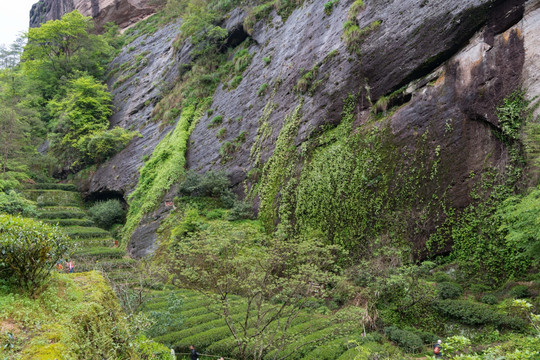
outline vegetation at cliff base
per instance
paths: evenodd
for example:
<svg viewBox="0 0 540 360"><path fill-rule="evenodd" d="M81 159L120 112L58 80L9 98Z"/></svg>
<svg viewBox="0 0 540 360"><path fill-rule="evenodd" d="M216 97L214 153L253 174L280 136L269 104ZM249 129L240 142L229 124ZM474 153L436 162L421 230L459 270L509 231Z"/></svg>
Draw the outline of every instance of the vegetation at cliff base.
<svg viewBox="0 0 540 360"><path fill-rule="evenodd" d="M122 32L111 22L98 34L91 19L75 11L33 29L9 48L0 49L0 359L171 359L171 349L183 358L194 344L199 354L243 360L363 360L434 359L433 345L441 338L443 359L452 360L537 360L540 356L540 243L539 120L533 116L540 103L516 84L495 95L486 81L465 96L485 100L480 116L476 104L459 104L461 93L447 83L451 65L404 85L398 82L419 72L411 67L401 80L396 69L376 79L360 60L365 41L387 35L391 22L381 11L385 2L276 0L157 0L158 12ZM328 44L326 30L337 41L330 47L301 48L306 37ZM479 142L477 154L456 156L456 144ZM504 59L506 53L497 49L498 34L489 51ZM275 44L284 28L291 43ZM447 109L445 102L458 103Z"/></svg>

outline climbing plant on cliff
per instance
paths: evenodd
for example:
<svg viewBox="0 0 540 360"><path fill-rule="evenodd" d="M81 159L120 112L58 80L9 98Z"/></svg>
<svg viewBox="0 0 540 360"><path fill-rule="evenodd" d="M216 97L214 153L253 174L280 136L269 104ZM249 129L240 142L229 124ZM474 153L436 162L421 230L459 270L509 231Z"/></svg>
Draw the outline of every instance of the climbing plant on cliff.
<svg viewBox="0 0 540 360"><path fill-rule="evenodd" d="M398 144L393 143L386 120L373 121L353 131L357 96L352 94L345 101L341 122L337 127L326 129L299 149L294 146L300 119L299 107L287 118L278 138L274 153L264 166L257 190L260 198L260 218L269 233L277 230L289 235L321 232L330 243L338 244L357 253L366 253L371 246L383 238L392 239L394 245L400 246L425 235L427 230L424 224L428 217L441 213L444 191L439 185L443 172L441 168L441 149L437 146L428 146L429 130L420 137L415 148L398 150Z"/></svg>
<svg viewBox="0 0 540 360"><path fill-rule="evenodd" d="M432 235L428 244L431 248L444 247L449 242L453 244L451 258L461 265L468 276L496 285L513 276L520 276L533 264L538 264L538 258L533 253L539 246L537 233L527 228L538 216L532 208L536 202L537 190L523 197L516 195L523 186L522 181L523 171L526 165L523 152L522 137L522 128L530 118L531 110L524 91L518 89L505 98L496 108L496 113L500 123L500 131L494 134L506 145L510 160L504 170L489 168L479 175L470 174L479 178L478 183L471 192L472 203L459 213L454 209L448 209L446 222Z"/></svg>

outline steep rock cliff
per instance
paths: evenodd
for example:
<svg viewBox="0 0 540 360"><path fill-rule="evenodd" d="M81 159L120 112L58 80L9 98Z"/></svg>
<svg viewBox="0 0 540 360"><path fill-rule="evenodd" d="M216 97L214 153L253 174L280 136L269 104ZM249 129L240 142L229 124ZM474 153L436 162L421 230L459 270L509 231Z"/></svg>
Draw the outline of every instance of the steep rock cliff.
<svg viewBox="0 0 540 360"><path fill-rule="evenodd" d="M390 126L392 145L406 157L412 154L423 140L428 146L428 160L434 162L440 156L438 183L420 191L447 199L448 205L460 209L470 202L469 193L478 180L470 175L491 167L504 171L509 160L508 151L497 135L500 131L495 109L502 100L520 86L526 87L531 97L539 94L538 67L540 28L539 1L509 0L468 0L457 2L429 1L365 1L365 6L355 17L359 29L367 29L358 46L358 58L348 50L342 31L353 1L341 0L328 15L322 1L307 1L284 21L274 12L269 20L258 21L250 32L253 41L248 50L255 56L236 89L217 88L211 107L213 114L203 116L191 134L187 156L187 167L200 172L216 169L227 170L240 196L254 184L246 175L254 168L260 168L271 159L282 128L295 109L301 109L293 143L299 153L326 129L340 125L346 97L351 94L359 94L354 110L353 132L372 125L374 104L378 102L384 115L384 126ZM179 65L190 61L188 45L175 54L170 46L176 28L172 25L132 45L138 50L131 55L127 48L115 62L121 63L144 52L149 61L137 68L137 75L114 90L117 110L113 123L140 130L142 135L95 173L87 190L89 195L111 191L127 195L135 187L143 156L148 155L172 126L151 123L150 115L160 84L171 82ZM146 216L131 238L129 249L134 256L147 255L154 247L155 231L169 210L163 205ZM434 217L427 220L410 240L419 252L438 220ZM244 131L247 140L226 160L219 150L225 142L232 141ZM240 29L245 13L236 10L223 26L232 31ZM207 126L216 114L223 117L227 135L221 140L216 137L218 129ZM316 69L305 93L298 90L299 79L310 69ZM297 163L296 177L309 161L303 160ZM423 220L422 214L410 214L418 222ZM277 193L275 201L278 205L285 195ZM255 195L255 204L259 205L260 197Z"/></svg>
<svg viewBox="0 0 540 360"><path fill-rule="evenodd" d="M152 14L157 10L150 0L92 0L88 1L82 0L41 0L33 5L30 14L30 27L37 27L41 24L50 20L56 20L66 13L77 10L85 16L92 16L95 20L98 29L108 22L114 22L122 28L127 27Z"/></svg>

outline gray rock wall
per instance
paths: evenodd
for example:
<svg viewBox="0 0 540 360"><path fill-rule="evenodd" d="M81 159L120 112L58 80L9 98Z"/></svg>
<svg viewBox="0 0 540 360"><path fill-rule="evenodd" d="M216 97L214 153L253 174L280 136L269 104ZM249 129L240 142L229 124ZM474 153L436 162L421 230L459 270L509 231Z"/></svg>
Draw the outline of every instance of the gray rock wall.
<svg viewBox="0 0 540 360"><path fill-rule="evenodd" d="M315 80L320 80L320 85L313 94L304 96L301 126L295 143L299 146L316 133L322 125L339 123L344 99L348 94L362 92L363 98L356 110L358 126L367 120L368 111L378 98L403 88L398 110L391 116L390 123L396 143L405 148L414 147L420 135L429 129L430 141L438 144L446 160L445 170L450 175L442 185L452 205L461 209L470 202L468 195L474 183L469 174L480 171L488 165L503 169L509 160L506 149L493 133L498 127L495 111L500 101L520 85L526 86L531 96L539 93L538 68L540 29L540 1L508 0L466 0L455 2L442 1L366 0L366 6L356 17L361 28L380 20L381 25L367 34L361 45L359 59L348 52L342 34L352 0L340 0L330 15L324 14L324 1L307 1L285 21L275 14L270 22L261 21L253 28L250 51L255 55L239 86L233 90L218 87L212 106L213 115L201 118L191 136L187 157L187 167L201 172L219 169L227 170L241 194L246 175L256 162L250 154L264 109L273 108L267 120L272 132L262 143L260 160L263 164L271 155L286 115L295 109L301 99L294 90L303 70L321 65ZM174 55L169 44L178 29L171 25L136 47L136 53L124 52L115 62L121 62L143 51L149 51L153 62L139 71L138 80L131 80L115 90L115 103L118 109L113 122L122 126L139 128L143 137L134 141L123 151L96 172L87 192L117 191L127 195L135 186L142 157L148 154L171 127L150 123L149 116L160 80L173 81L178 64L189 61L189 48ZM133 255L140 256L152 251L156 228L168 212L159 208L154 214L149 214L131 239L130 248ZM229 161L223 161L218 151L225 141L231 141L244 130L248 139ZM222 115L228 135L222 141L215 136L218 129L207 128L211 117ZM434 224L430 224L414 243L420 249ZM229 29L242 22L242 15L237 12L226 25ZM262 84L268 84L268 91L260 96L256 93ZM272 61L266 65L262 58L269 56ZM338 55L327 58L335 50ZM449 123L453 130L448 134Z"/></svg>

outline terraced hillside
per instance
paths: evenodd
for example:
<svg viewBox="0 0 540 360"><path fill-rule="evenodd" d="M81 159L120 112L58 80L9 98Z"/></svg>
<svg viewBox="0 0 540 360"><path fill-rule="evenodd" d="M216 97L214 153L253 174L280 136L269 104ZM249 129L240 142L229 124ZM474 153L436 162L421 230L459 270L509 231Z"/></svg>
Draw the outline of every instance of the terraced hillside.
<svg viewBox="0 0 540 360"><path fill-rule="evenodd" d="M99 261L100 268L112 269L115 271L109 276L114 276L114 272L120 271L128 264L135 261L125 257L125 251L115 246L115 242L109 231L96 226L83 207L83 202L80 194L75 186L70 184L35 184L24 190L25 197L37 203L38 210L37 218L46 223L59 225L70 237L74 243L72 255L76 273L94 269Z"/></svg>
<svg viewBox="0 0 540 360"><path fill-rule="evenodd" d="M234 358L238 358L238 350L235 339L221 315L218 314L219 310L210 304L209 300L199 293L191 290L156 290L152 292L153 299L145 305L144 310L147 314L166 313L172 318L182 318L183 322L178 327L168 328L166 334L154 337L154 340L174 349L179 354L188 354L190 344L195 344L200 353L210 354ZM284 358L296 360L352 360L362 353L363 348L371 353L399 354L398 350L383 341L383 337L378 334L370 334L363 336L361 327L350 323L346 324L339 320L339 313L335 315L328 315L320 314L315 310L304 310L292 321L288 333L292 342L283 345L281 352L270 351L265 355L265 359L279 359ZM241 322L246 316L247 305L241 297L231 297L231 318L237 323ZM182 298L182 304L178 311L171 311L171 293L176 298Z"/></svg>

